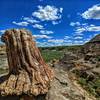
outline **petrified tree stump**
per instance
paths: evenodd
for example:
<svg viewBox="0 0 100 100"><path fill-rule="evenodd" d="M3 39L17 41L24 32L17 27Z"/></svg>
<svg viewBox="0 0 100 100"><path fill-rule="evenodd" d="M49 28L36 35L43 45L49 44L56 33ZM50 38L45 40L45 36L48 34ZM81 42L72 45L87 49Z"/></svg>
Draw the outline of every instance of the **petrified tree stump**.
<svg viewBox="0 0 100 100"><path fill-rule="evenodd" d="M24 29L19 29L21 30L15 29L11 29L13 30L7 30L2 37L2 41L5 42L6 46L7 55L9 67L9 74L6 76L8 76L4 81L0 83L0 94L5 96L10 95L20 95L25 94L30 95L37 96L41 94L46 94L48 92L50 81L52 80L53 76L53 72L44 61L40 53L38 48L36 46L35 42L33 41L32 34L28 31Z"/></svg>

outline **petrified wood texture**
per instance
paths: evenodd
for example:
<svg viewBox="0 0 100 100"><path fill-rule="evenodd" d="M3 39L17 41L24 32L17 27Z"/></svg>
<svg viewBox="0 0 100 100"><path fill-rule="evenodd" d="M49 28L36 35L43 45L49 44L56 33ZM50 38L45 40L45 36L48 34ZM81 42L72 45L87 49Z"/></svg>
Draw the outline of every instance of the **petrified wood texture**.
<svg viewBox="0 0 100 100"><path fill-rule="evenodd" d="M3 95L18 95L25 94L32 95L36 96L42 94L46 94L48 92L50 81L52 80L53 76L53 72L44 61L40 53L38 48L36 47L35 40L34 42L32 36L31 32L28 31L24 29L10 29L12 30L7 30L2 37L2 41L5 42L6 46L7 55L9 67L9 75L8 73L7 78L0 83L0 94Z"/></svg>

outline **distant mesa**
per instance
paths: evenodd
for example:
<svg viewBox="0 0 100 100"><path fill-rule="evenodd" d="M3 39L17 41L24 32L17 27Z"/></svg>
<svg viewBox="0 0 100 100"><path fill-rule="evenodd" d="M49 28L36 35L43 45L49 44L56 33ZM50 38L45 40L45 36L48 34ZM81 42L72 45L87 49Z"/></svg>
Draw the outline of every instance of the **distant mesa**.
<svg viewBox="0 0 100 100"><path fill-rule="evenodd" d="M83 49L84 47L84 52L85 54L91 52L91 53L95 53L95 55L100 55L100 34L96 35L95 37L85 44L84 43Z"/></svg>
<svg viewBox="0 0 100 100"><path fill-rule="evenodd" d="M88 42L92 43L95 42L99 42L100 44L100 34L97 35L92 39Z"/></svg>

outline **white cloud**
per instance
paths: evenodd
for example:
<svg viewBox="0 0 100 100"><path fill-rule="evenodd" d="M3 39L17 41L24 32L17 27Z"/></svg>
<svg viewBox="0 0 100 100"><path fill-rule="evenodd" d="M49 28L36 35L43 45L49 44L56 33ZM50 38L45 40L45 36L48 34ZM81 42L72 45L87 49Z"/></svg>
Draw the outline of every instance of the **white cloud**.
<svg viewBox="0 0 100 100"><path fill-rule="evenodd" d="M64 39L70 39L72 37L68 36L65 36Z"/></svg>
<svg viewBox="0 0 100 100"><path fill-rule="evenodd" d="M78 36L74 37L74 39L83 39L83 37L81 36Z"/></svg>
<svg viewBox="0 0 100 100"><path fill-rule="evenodd" d="M100 19L100 5L94 5L94 6L88 9L88 10L81 14L82 17L86 19Z"/></svg>
<svg viewBox="0 0 100 100"><path fill-rule="evenodd" d="M44 27L43 26L39 24L34 24L36 25L31 25L35 28L40 29L44 29Z"/></svg>
<svg viewBox="0 0 100 100"><path fill-rule="evenodd" d="M64 8L57 8L54 6L47 5L47 6L42 7L44 6L38 6L38 10L33 12L32 15L33 16L27 17L22 16L21 20L20 18L21 22L19 22L13 21L12 23L19 26L26 26L30 25L34 27L35 28L44 30L42 29L45 29L44 26L39 24L41 21L51 21L52 24L55 25L60 23L61 21L60 20L62 16L61 16L63 9ZM51 34L54 32L49 31L45 31L44 33L43 31L40 33L47 34ZM44 23L43 23L44 25L46 24Z"/></svg>
<svg viewBox="0 0 100 100"><path fill-rule="evenodd" d="M63 8L60 8L60 12L62 13L63 12Z"/></svg>
<svg viewBox="0 0 100 100"><path fill-rule="evenodd" d="M53 6L48 5L44 7L42 6L38 6L38 11L32 13L33 16L38 18L43 21L52 21L57 20L61 18L61 14L63 10L63 8L61 8L59 9Z"/></svg>
<svg viewBox="0 0 100 100"><path fill-rule="evenodd" d="M61 23L61 21L52 21L52 24L55 25Z"/></svg>
<svg viewBox="0 0 100 100"><path fill-rule="evenodd" d="M83 40L85 39L81 40L76 40L72 41L74 40L70 40L58 39L47 39L47 40L42 42L38 42L36 43L40 46L46 47L44 46L56 46L69 45L77 45L84 44L85 41L87 41L87 39Z"/></svg>
<svg viewBox="0 0 100 100"><path fill-rule="evenodd" d="M49 40L48 41L48 42L55 43L63 43L64 41L64 39L51 39Z"/></svg>
<svg viewBox="0 0 100 100"><path fill-rule="evenodd" d="M71 39L64 39L64 42L65 44L72 43L73 40Z"/></svg>
<svg viewBox="0 0 100 100"><path fill-rule="evenodd" d="M85 42L81 40L80 41L76 40L75 42L74 40L74 44L78 44L76 45L82 44Z"/></svg>
<svg viewBox="0 0 100 100"><path fill-rule="evenodd" d="M75 33L79 33L79 34L83 32L100 32L100 26L90 25L89 26L83 27L77 27L77 30L76 28Z"/></svg>
<svg viewBox="0 0 100 100"><path fill-rule="evenodd" d="M54 25L58 24L58 22L54 21L52 21L53 26Z"/></svg>
<svg viewBox="0 0 100 100"><path fill-rule="evenodd" d="M29 23L25 21L21 22L17 22L13 21L12 23L19 26L28 26Z"/></svg>
<svg viewBox="0 0 100 100"><path fill-rule="evenodd" d="M52 45L46 42L40 42L38 41L36 42L39 47L48 47Z"/></svg>
<svg viewBox="0 0 100 100"><path fill-rule="evenodd" d="M30 23L38 23L40 22L36 20L31 17L32 18L26 17L25 17L22 19Z"/></svg>
<svg viewBox="0 0 100 100"><path fill-rule="evenodd" d="M60 39L49 39L48 42L50 45L55 46L70 45L72 45L72 40L68 40Z"/></svg>
<svg viewBox="0 0 100 100"><path fill-rule="evenodd" d="M64 45L64 39L49 39L48 42L49 43L54 46L59 46Z"/></svg>
<svg viewBox="0 0 100 100"><path fill-rule="evenodd" d="M6 30L0 30L0 32L2 35L5 31Z"/></svg>
<svg viewBox="0 0 100 100"><path fill-rule="evenodd" d="M80 24L80 22L72 22L71 21L70 26L79 26Z"/></svg>
<svg viewBox="0 0 100 100"><path fill-rule="evenodd" d="M92 32L90 31L96 32L100 31L100 26L89 26L91 27L87 27L87 31L89 31Z"/></svg>
<svg viewBox="0 0 100 100"><path fill-rule="evenodd" d="M82 27L77 27L75 31L75 33L79 34L85 31L86 31L86 29Z"/></svg>
<svg viewBox="0 0 100 100"><path fill-rule="evenodd" d="M34 35L32 36L38 39L43 39L43 38L47 39L51 39L52 37L45 35Z"/></svg>
<svg viewBox="0 0 100 100"><path fill-rule="evenodd" d="M40 33L43 34L53 34L55 32L46 30L41 30Z"/></svg>

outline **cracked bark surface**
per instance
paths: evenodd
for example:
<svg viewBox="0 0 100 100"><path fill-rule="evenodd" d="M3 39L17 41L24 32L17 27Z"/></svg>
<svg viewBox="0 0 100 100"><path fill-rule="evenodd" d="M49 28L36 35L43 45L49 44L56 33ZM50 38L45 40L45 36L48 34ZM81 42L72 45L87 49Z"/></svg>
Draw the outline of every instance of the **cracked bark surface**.
<svg viewBox="0 0 100 100"><path fill-rule="evenodd" d="M33 38L31 32L28 31L24 29L10 29L12 30L7 30L2 37L2 41L5 42L6 46L7 55L9 68L9 72L5 79L2 79L2 81L0 81L0 94L5 96L10 95L20 95L25 94L29 95L36 96L47 93L49 88L50 88L50 81L51 81L53 77L53 73L52 69L48 67L48 66L44 61L41 55L39 50L36 46L35 40L33 43Z"/></svg>

